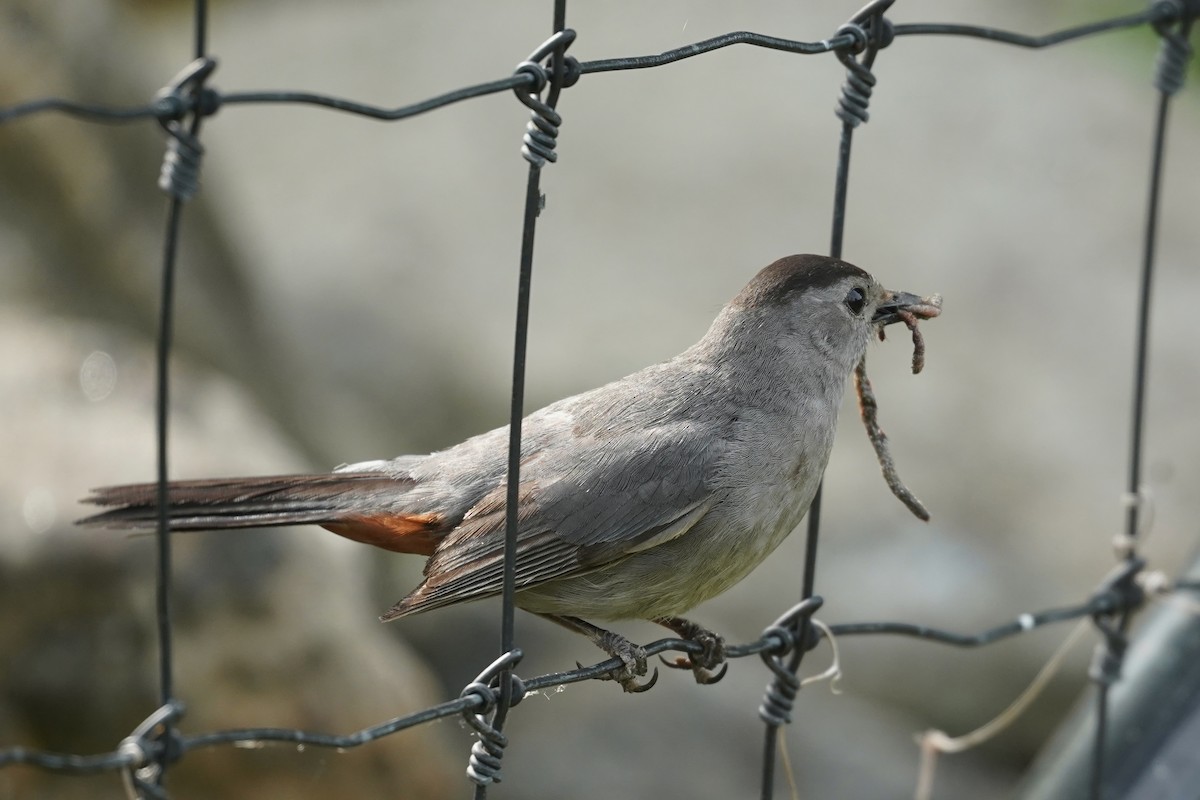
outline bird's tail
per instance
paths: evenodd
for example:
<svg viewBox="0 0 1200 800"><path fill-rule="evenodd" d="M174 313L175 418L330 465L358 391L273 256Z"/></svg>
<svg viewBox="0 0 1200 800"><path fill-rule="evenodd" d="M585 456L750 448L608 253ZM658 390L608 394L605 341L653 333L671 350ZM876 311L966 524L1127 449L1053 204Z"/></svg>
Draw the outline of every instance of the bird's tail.
<svg viewBox="0 0 1200 800"><path fill-rule="evenodd" d="M371 471L322 474L179 481L168 483L167 511L171 531L188 531L317 524L348 538L393 551L429 555L448 528L441 514L413 512L405 507L404 498L417 482L406 476ZM83 501L108 509L81 520L77 524L132 530L153 530L158 522L158 484L148 483L97 488Z"/></svg>

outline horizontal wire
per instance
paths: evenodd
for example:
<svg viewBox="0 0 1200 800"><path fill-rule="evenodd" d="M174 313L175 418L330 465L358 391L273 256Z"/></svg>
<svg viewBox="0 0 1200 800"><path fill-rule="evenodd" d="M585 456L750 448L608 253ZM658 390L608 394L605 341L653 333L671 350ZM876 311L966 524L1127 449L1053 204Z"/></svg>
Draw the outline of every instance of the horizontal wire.
<svg viewBox="0 0 1200 800"><path fill-rule="evenodd" d="M438 719L455 715L482 705L484 701L477 695L469 694L411 714L399 717L344 735L324 733L282 728L255 728L235 729L182 737L182 748L184 752L220 744L273 741L343 749L350 749L418 725Z"/></svg>
<svg viewBox="0 0 1200 800"><path fill-rule="evenodd" d="M82 756L35 750L23 747L16 747L9 750L0 751L0 767L18 764L33 766L49 771L70 774L90 774L114 771L131 766L137 761L134 755L117 751L94 755Z"/></svg>
<svg viewBox="0 0 1200 800"><path fill-rule="evenodd" d="M656 55L617 58L582 62L580 66L582 74L658 67L736 44L743 44L798 54L819 54L854 45L856 40L853 35L845 34L817 42L808 42L792 40L744 31L729 33L687 45Z"/></svg>
<svg viewBox="0 0 1200 800"><path fill-rule="evenodd" d="M179 737L181 753L222 744L249 744L261 742L278 742L339 749L351 749L412 727L480 707L484 702L478 695L469 693L453 700L344 735L271 727L232 729ZM1112 613L1116 601L1111 594L1101 593L1083 604L1024 615L1009 623L970 636L926 626L891 622L846 623L829 626L834 636L891 634L909 636L959 646L980 646L1043 626L1097 613ZM135 758L123 751L86 756L70 755L17 747L0 751L0 767L23 764L61 773L83 774L119 770L134 765ZM624 665L620 659L612 658L589 666L567 671L550 673L522 681L527 693L578 682L603 678ZM758 639L744 644L728 646L724 652L728 659L742 658L778 649L786 645L779 636L768 632ZM704 648L696 642L675 638L664 638L645 645L644 650L648 656L666 652L701 654Z"/></svg>
<svg viewBox="0 0 1200 800"><path fill-rule="evenodd" d="M315 105L382 121L402 120L465 100L511 90L534 83L534 78L525 72L462 88L411 104L397 107L385 107L318 93L301 91L240 91L214 95L219 105L282 103ZM1035 36L994 28L961 24L920 23L894 25L895 36L942 35L976 38L1028 48L1042 48L1105 32L1200 14L1200 1L1188 0L1180 3L1158 3L1141 12ZM844 34L816 42L793 40L740 30L675 48L660 54L586 61L580 64L581 74L654 68L734 45L743 44L797 54L818 54L855 46L855 36ZM174 119L192 111L198 100L168 95L149 104L121 107L78 102L57 98L39 99L0 109L0 123L41 112L58 112L93 121L113 124L144 118Z"/></svg>
<svg viewBox="0 0 1200 800"><path fill-rule="evenodd" d="M1049 624L1071 620L1110 610L1113 604L1105 599L1073 607L1045 611L1035 614L1024 615L1012 621L976 634L962 634L935 628L908 623L890 622L854 623L829 625L831 632L836 636L891 634L919 638L960 647L974 647L981 646Z"/></svg>
<svg viewBox="0 0 1200 800"><path fill-rule="evenodd" d="M189 104L181 98L163 98L149 104L124 107L86 103L57 98L45 98L16 104L7 108L0 108L0 124L40 112L58 112L95 122L115 124L135 120L148 118L171 119L178 118L187 112Z"/></svg>
<svg viewBox="0 0 1200 800"><path fill-rule="evenodd" d="M1028 35L989 27L960 24L922 23L898 24L894 26L894 36L929 35L943 35L975 38L1032 49L1043 48L1101 33L1134 27L1150 23L1171 21L1183 17L1196 15L1200 9L1172 3L1156 3L1141 12L1082 25L1039 36Z"/></svg>
<svg viewBox="0 0 1200 800"><path fill-rule="evenodd" d="M316 93L295 91L283 91L235 92L222 96L222 105L252 103L288 103L316 105L384 121L393 121L407 118L468 99L511 90L526 85L532 86L534 78L526 73L518 73L501 79L474 85L449 92L410 105L393 108L386 108Z"/></svg>

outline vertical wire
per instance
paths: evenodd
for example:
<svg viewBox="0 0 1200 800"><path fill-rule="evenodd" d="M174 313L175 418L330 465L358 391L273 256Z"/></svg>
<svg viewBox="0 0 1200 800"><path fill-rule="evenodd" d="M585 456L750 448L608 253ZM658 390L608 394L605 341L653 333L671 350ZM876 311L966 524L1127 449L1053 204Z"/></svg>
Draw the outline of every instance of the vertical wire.
<svg viewBox="0 0 1200 800"><path fill-rule="evenodd" d="M157 628L159 643L159 666L160 704L169 703L173 697L172 636L170 605L171 561L171 542L169 534L168 492L168 454L169 358L172 338L175 261L182 202L179 198L172 197L169 208L164 247L156 362L157 376L156 395L157 531L158 554L156 596Z"/></svg>
<svg viewBox="0 0 1200 800"><path fill-rule="evenodd" d="M501 633L501 653L511 652L515 642L515 569L518 519L519 479L526 357L535 221L540 203L540 168L531 163L527 181L519 276L513 364L508 461L508 482L506 488L506 532L504 546ZM492 725L497 734L501 731L512 703L512 668L509 664L500 674L499 699ZM474 792L474 800L486 800L488 783L477 783Z"/></svg>
<svg viewBox="0 0 1200 800"><path fill-rule="evenodd" d="M771 800L774 793L773 788L775 769L775 755L778 739L778 730L776 726L770 724L766 724L763 750L761 780L760 784L761 788L760 796L761 800Z"/></svg>
<svg viewBox="0 0 1200 800"><path fill-rule="evenodd" d="M838 154L838 160L835 181L835 189L831 230L830 255L835 258L842 258L849 175L850 160L854 126L847 122L843 122Z"/></svg>
<svg viewBox="0 0 1200 800"><path fill-rule="evenodd" d="M1104 773L1104 754L1107 738L1108 708L1109 692L1107 683L1103 682L1097 684L1095 700L1095 735L1093 739L1092 756L1092 761L1089 779L1089 790L1088 797L1092 800L1099 800L1102 796Z"/></svg>
<svg viewBox="0 0 1200 800"><path fill-rule="evenodd" d="M839 146L831 227L830 255L835 258L842 258L851 150L854 126L848 122L843 122ZM815 594L815 582L816 562L820 525L821 502L823 493L823 481L822 477L809 509L807 522L805 560L801 599L807 599Z"/></svg>
<svg viewBox="0 0 1200 800"><path fill-rule="evenodd" d="M851 148L854 126L844 121L840 139L836 173L831 232L830 255L835 258L842 257ZM805 553L801 600L813 597L815 591L816 565L819 539L823 490L824 481L822 477L807 514Z"/></svg>
<svg viewBox="0 0 1200 800"><path fill-rule="evenodd" d="M536 222L542 203L540 188L541 166L531 161L528 175L524 207L514 344L506 493L505 535L503 566L501 636L501 654L511 652L515 643L515 574L516 570L521 446L532 269ZM512 664L504 668L500 677L500 696L492 726L498 732L502 729L513 701ZM561 87L563 53L560 47L554 55L554 79L551 83L547 103L552 107L556 104ZM555 0L553 23L555 33L565 28L565 0ZM488 784L477 784L474 793L475 800L486 800Z"/></svg>
<svg viewBox="0 0 1200 800"><path fill-rule="evenodd" d="M172 624L170 597L172 578L172 555L168 513L169 445L170 355L173 337L176 264L180 228L184 200L174 193L169 204L163 250L162 273L156 359L156 501L157 505L156 534L157 550L156 585L156 625L159 648L159 689L160 705L171 704L174 699ZM196 58L203 57L206 48L207 14L207 0L194 0L194 54ZM165 779L168 752L164 747L160 762L160 770L155 780L159 784ZM190 127L190 133L194 138L199 132L202 116L197 110ZM164 741L170 742L173 723L169 717L164 723Z"/></svg>
<svg viewBox="0 0 1200 800"><path fill-rule="evenodd" d="M841 135L836 176L830 254L837 259L841 257L853 126L844 122ZM815 493L806 516L806 536L801 600L814 596L823 484L823 477ZM778 747L778 728L768 723L765 727L761 800L769 800L773 794L775 766L775 753ZM798 641L789 658L789 669L793 672L799 668L804 652L804 643L808 637L809 621L805 616L801 621Z"/></svg>
<svg viewBox="0 0 1200 800"><path fill-rule="evenodd" d="M858 123L844 118L839 145L831 226L830 255L835 258L842 258L844 235L853 131ZM815 594L815 577L817 546L819 535L821 500L823 492L823 477L809 509L806 546L806 558L801 600L807 599ZM872 18L875 22L872 28L872 33L859 68L869 74L877 54L883 29L883 12L889 3L880 8L878 15Z"/></svg>
<svg viewBox="0 0 1200 800"><path fill-rule="evenodd" d="M194 45L194 58L201 58L205 56L207 52L207 0L195 0Z"/></svg>
<svg viewBox="0 0 1200 800"><path fill-rule="evenodd" d="M527 182L524 209L514 348L506 494L506 519L502 600L501 651L505 653L511 650L515 641L514 607L521 445L532 268L536 225L542 202L540 190L541 166L531 162ZM554 15L555 33L565 27L565 0L556 0ZM559 81L553 81L547 103L553 107L560 89ZM556 77L562 74L562 52L560 48L554 56ZM501 685L502 692L510 691L509 680ZM498 714L497 721L502 721L502 716Z"/></svg>
<svg viewBox="0 0 1200 800"><path fill-rule="evenodd" d="M519 482L524 391L535 222L540 204L540 168L531 163L527 180L519 274L513 363L506 493L506 521L503 564L501 635L501 653L511 652L515 642L515 565L517 553ZM500 696L492 726L498 732L502 729L512 702L511 664L500 675ZM475 784L474 800L486 800L487 784Z"/></svg>
<svg viewBox="0 0 1200 800"><path fill-rule="evenodd" d="M1158 104L1143 247L1136 329L1136 345L1133 384L1129 462L1127 488L1130 500L1126 513L1125 530L1129 542L1134 542L1139 529L1141 483L1146 389L1148 375L1149 347L1152 289L1161 189L1161 175L1165 149L1165 135L1170 96L1161 92Z"/></svg>
<svg viewBox="0 0 1200 800"><path fill-rule="evenodd" d="M839 144L831 228L830 256L840 258L842 254L848 189L851 148L855 123L844 119ZM806 534L801 599L805 600L814 596L824 478L821 478L806 516ZM773 794L775 766L775 753L778 746L778 727L768 723L765 727L761 791L761 800L769 800ZM879 48L883 24L882 13L890 3L881 3L875 16L873 30L861 63L861 69L869 73ZM788 668L793 673L800 668L810 628L809 617L805 616L800 621L796 646L790 654Z"/></svg>
<svg viewBox="0 0 1200 800"><path fill-rule="evenodd" d="M1158 80L1160 90L1156 113L1144 235L1137 312L1127 492L1129 500L1125 520L1125 536L1129 546L1125 556L1126 560L1134 559L1140 520L1146 396L1148 380L1150 323L1154 271L1168 115L1172 92ZM1095 703L1096 722L1089 780L1089 798L1099 800L1103 795L1110 689L1110 681L1102 680L1097 683ZM1122 635L1128 628L1131 616L1126 609L1116 619L1116 628ZM1179 35L1186 39L1190 33L1191 19L1181 23ZM1164 41L1163 48L1172 46Z"/></svg>
<svg viewBox="0 0 1200 800"><path fill-rule="evenodd" d="M517 549L518 513L522 424L533 254L536 219L540 204L540 167L531 164L528 175L524 210L525 220L521 248L513 364L508 463L508 482L506 488L506 536L504 550L504 582L502 594L503 604L501 635L501 650L508 653L515 641L514 623L515 565Z"/></svg>

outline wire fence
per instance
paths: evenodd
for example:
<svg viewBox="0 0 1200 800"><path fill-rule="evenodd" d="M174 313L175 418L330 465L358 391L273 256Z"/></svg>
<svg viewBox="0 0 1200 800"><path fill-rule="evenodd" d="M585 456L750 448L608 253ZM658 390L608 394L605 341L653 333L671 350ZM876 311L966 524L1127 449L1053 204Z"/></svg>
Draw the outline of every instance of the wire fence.
<svg viewBox="0 0 1200 800"><path fill-rule="evenodd" d="M801 682L798 672L805 654L824 639L877 634L901 635L962 647L982 647L1047 625L1089 619L1100 636L1091 670L1096 710L1087 797L1108 797L1106 749L1110 687L1119 679L1131 617L1152 593L1200 589L1198 580L1152 581L1139 551L1150 304L1168 112L1172 97L1182 88L1191 51L1188 39L1200 0L1163 0L1135 13L1036 36L977 26L949 24L893 24L885 15L895 0L873 0L825 40L806 42L747 32L733 32L654 55L580 61L568 54L577 32L567 27L565 0L554 2L551 36L520 63L513 74L400 107L386 108L317 93L292 91L220 92L207 84L217 65L207 46L207 3L195 0L194 59L147 104L121 107L45 97L0 109L0 123L15 124L30 116L60 112L100 123L156 121L168 137L159 185L171 199L164 241L157 363L157 444L159 496L157 587L160 705L110 752L91 755L52 753L17 746L0 749L0 767L26 765L62 773L120 772L131 797L166 798L163 778L171 766L195 750L225 744L276 741L331 748L356 747L438 718L460 716L479 734L466 769L479 799L498 781L507 740L503 729L510 712L529 692L608 676L623 665L615 658L586 667L524 679L516 675L522 656L514 631L514 573L526 348L536 224L542 201L539 176L557 157L554 149L562 119L555 108L562 93L588 74L654 68L738 44L802 55L833 54L847 70L835 114L841 122L829 254L841 256L854 131L866 122L875 79L872 65L898 36L959 36L1029 48L1047 47L1124 28L1152 26L1162 40L1154 82L1159 97L1149 185L1135 347L1125 526L1117 568L1086 600L1066 607L1031 613L971 636L907 623L875 622L826 626L813 621L823 601L816 593L820 492L808 516L801 601L768 626L757 640L727 648L727 658L760 657L773 675L758 712L764 724L761 797L775 795L777 734L789 721ZM185 710L175 692L172 641L172 559L167 514L169 380L177 245L184 204L196 194L204 151L200 137L203 121L221 108L243 104L304 103L379 120L400 120L473 98L511 90L532 113L521 150L529 166L525 191L512 378L505 562L500 655L451 701L345 735L283 728L248 728L184 735L177 726ZM701 653L700 644L670 637L646 645L646 653ZM929 758L918 795L929 795L933 761Z"/></svg>

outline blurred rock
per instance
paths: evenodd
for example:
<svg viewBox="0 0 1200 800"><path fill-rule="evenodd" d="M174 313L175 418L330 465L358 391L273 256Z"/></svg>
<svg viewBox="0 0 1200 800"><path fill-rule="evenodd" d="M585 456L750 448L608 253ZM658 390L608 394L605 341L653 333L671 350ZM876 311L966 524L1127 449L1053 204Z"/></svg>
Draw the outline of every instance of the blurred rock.
<svg viewBox="0 0 1200 800"><path fill-rule="evenodd" d="M0 452L22 455L0 467L0 608L0 747L16 744L62 752L88 753L112 750L158 703L158 670L154 607L154 539L72 526L85 509L75 502L91 484L149 478L153 473L151 352L127 331L33 314L6 305L0 311L0 337L6 352L0 378L4 426L0 428ZM242 727L282 727L344 734L439 702L444 698L419 659L386 632L367 593L362 551L333 537L285 531L175 537L172 599L176 695L189 707L180 728L187 734ZM444 728L428 727L344 753L266 743L264 752L222 746L190 754L167 778L181 796L246 796L327 797L352 784L369 793L437 797L462 784L462 753L451 749ZM183 361L173 369L172 473L193 474L226 467L249 473L297 470L306 466L242 391L226 380ZM118 775L66 779L17 767L0 773L0 797L122 797Z"/></svg>

